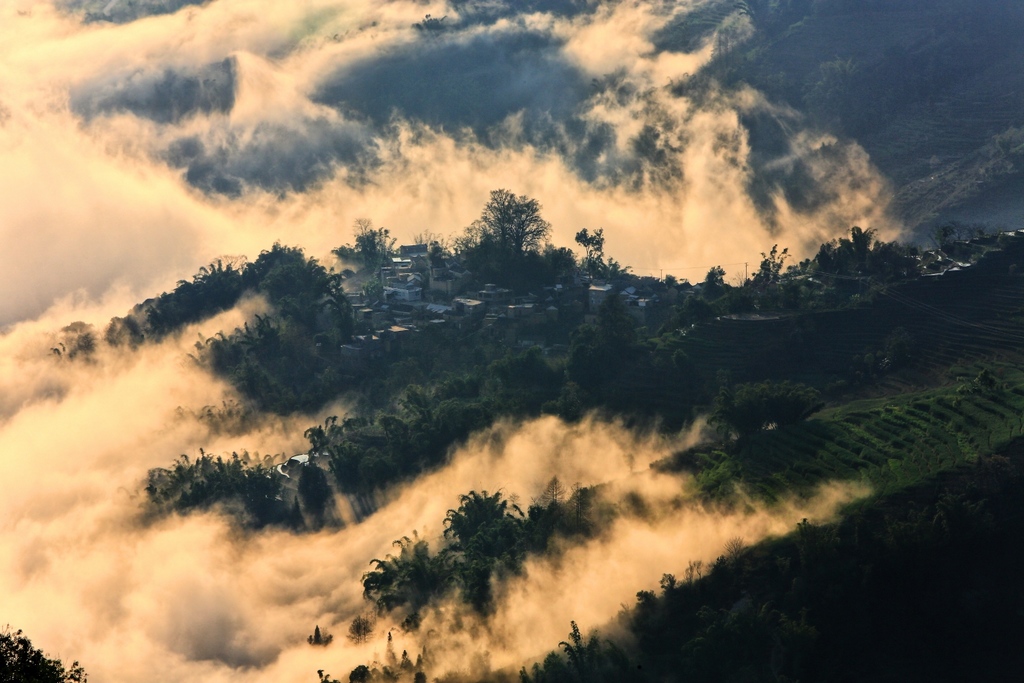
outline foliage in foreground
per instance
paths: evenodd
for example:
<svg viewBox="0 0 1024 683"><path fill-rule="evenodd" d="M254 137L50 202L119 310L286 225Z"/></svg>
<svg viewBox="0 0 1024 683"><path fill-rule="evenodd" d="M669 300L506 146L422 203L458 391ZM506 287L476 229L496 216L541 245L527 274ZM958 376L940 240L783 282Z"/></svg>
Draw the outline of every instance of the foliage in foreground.
<svg viewBox="0 0 1024 683"><path fill-rule="evenodd" d="M76 660L68 669L59 659L47 657L41 650L34 647L21 630L10 632L9 627L0 631L0 683L84 683L87 679L86 673Z"/></svg>

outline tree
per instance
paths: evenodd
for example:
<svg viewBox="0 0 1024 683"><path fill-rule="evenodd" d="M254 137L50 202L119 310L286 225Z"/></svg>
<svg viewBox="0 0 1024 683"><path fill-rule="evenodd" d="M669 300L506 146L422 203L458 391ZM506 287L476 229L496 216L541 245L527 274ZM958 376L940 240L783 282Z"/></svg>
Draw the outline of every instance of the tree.
<svg viewBox="0 0 1024 683"><path fill-rule="evenodd" d="M333 640L333 635L329 634L323 634L317 624L315 627L314 634L308 636L307 641L309 644L317 646L328 646Z"/></svg>
<svg viewBox="0 0 1024 683"><path fill-rule="evenodd" d="M606 298L598 310L596 326L582 325L574 331L571 337L567 369L568 377L588 391L594 391L603 383L616 375L629 361L637 339L633 321L619 295L611 295Z"/></svg>
<svg viewBox="0 0 1024 683"><path fill-rule="evenodd" d="M821 407L820 394L814 389L802 384L788 382L776 383L768 381L756 384L743 384L733 390L724 387L716 399L711 421L727 429L731 429L743 436L765 429L775 428L799 422Z"/></svg>
<svg viewBox="0 0 1024 683"><path fill-rule="evenodd" d="M298 487L298 494L301 499L306 512L313 516L318 522L322 522L323 517L332 498L332 492L325 473L320 467L312 463L302 468L299 478Z"/></svg>
<svg viewBox="0 0 1024 683"><path fill-rule="evenodd" d="M553 477L548 483L542 492L538 502L545 507L553 505L561 505L566 493L566 489L563 483L557 477Z"/></svg>
<svg viewBox="0 0 1024 683"><path fill-rule="evenodd" d="M537 200L521 195L517 196L509 190L498 189L492 191L478 222L484 235L494 240L508 256L517 259L522 258L528 251L536 251L549 235L552 226L540 216L541 206Z"/></svg>
<svg viewBox="0 0 1024 683"><path fill-rule="evenodd" d="M86 683L86 674L78 662L74 662L69 670L63 664L59 659L49 659L42 651L35 648L21 630L11 633L8 629L0 630L0 681L15 683Z"/></svg>
<svg viewBox="0 0 1024 683"><path fill-rule="evenodd" d="M365 665L358 665L350 674L349 679L350 683L365 683L371 680L371 670Z"/></svg>
<svg viewBox="0 0 1024 683"><path fill-rule="evenodd" d="M767 286L777 284L781 278L782 270L785 260L789 257L788 248L784 248L780 254L777 243L771 249L769 253L761 252L762 260L760 264L759 269L753 276L753 283L757 286L763 288Z"/></svg>
<svg viewBox="0 0 1024 683"><path fill-rule="evenodd" d="M398 607L408 605L410 612L416 612L432 598L444 592L452 582L452 570L449 555L443 552L431 557L428 543L414 533L413 538L405 537L394 542L400 551L397 557L390 554L383 559L375 559L370 562L375 568L363 575L364 597L374 602L380 612L388 612Z"/></svg>
<svg viewBox="0 0 1024 683"><path fill-rule="evenodd" d="M586 487L582 486L581 482L577 482L572 485L569 501L572 517L572 528L578 533L585 531L588 527L590 522L589 515L592 491Z"/></svg>
<svg viewBox="0 0 1024 683"><path fill-rule="evenodd" d="M600 654L600 646L597 638L594 634L588 639L584 638L575 621L571 621L571 630L569 636L569 641L560 641L559 646L563 649L578 680L582 682L588 680L590 673L593 669Z"/></svg>
<svg viewBox="0 0 1024 683"><path fill-rule="evenodd" d="M374 628L374 622L371 616L363 615L359 615L354 618L349 627L348 636L349 640L358 644L365 643L373 632Z"/></svg>
<svg viewBox="0 0 1024 683"><path fill-rule="evenodd" d="M592 278L603 272L605 268L603 247L604 249L604 241L603 228L599 228L591 234L586 227L575 234L575 241L583 247L586 253L584 263L588 273Z"/></svg>
<svg viewBox="0 0 1024 683"><path fill-rule="evenodd" d="M725 270L720 266L715 266L709 270L703 282L703 298L710 300L715 299L722 295L725 289Z"/></svg>
<svg viewBox="0 0 1024 683"><path fill-rule="evenodd" d="M390 236L390 231L383 227L374 229L370 220L365 218L356 219L354 226L355 234L355 251L367 269L378 270L388 257L393 253L397 240Z"/></svg>

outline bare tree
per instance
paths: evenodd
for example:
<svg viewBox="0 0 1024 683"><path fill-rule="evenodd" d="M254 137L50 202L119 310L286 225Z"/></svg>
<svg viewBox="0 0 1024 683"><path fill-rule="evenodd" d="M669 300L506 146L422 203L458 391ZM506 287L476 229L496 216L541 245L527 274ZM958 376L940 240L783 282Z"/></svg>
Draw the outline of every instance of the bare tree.
<svg viewBox="0 0 1024 683"><path fill-rule="evenodd" d="M730 563L734 563L738 561L746 547L744 541L741 537L735 537L726 542L723 554Z"/></svg>
<svg viewBox="0 0 1024 683"><path fill-rule="evenodd" d="M522 195L517 196L509 190L498 189L492 191L478 222L484 234L488 235L497 241L499 245L514 257L520 257L528 251L536 250L547 238L551 229L551 225L540 216L541 207L538 201Z"/></svg>
<svg viewBox="0 0 1024 683"><path fill-rule="evenodd" d="M553 504L560 505L565 497L566 489L564 485L557 477L553 477L546 486L539 498L539 502L546 507Z"/></svg>
<svg viewBox="0 0 1024 683"><path fill-rule="evenodd" d="M354 643L365 643L373 632L374 628L374 621L371 616L360 615L354 618L349 628L349 633L348 638Z"/></svg>

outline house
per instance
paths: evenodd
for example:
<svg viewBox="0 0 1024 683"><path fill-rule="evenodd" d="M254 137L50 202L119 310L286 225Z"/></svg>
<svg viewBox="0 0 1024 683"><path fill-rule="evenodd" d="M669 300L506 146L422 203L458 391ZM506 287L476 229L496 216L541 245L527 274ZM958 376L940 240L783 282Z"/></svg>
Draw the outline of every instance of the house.
<svg viewBox="0 0 1024 683"><path fill-rule="evenodd" d="M292 474L298 476L302 468L308 465L310 461L310 454L300 454L291 457L286 461L275 468L276 471L287 478L291 478Z"/></svg>
<svg viewBox="0 0 1024 683"><path fill-rule="evenodd" d="M435 317L441 317L452 312L453 308L442 304L427 304L426 309L427 313Z"/></svg>
<svg viewBox="0 0 1024 683"><path fill-rule="evenodd" d="M366 370L371 360L380 356L383 350L383 346L379 337L375 335L360 335L353 337L351 343L339 346L339 358L343 367L351 371L356 372Z"/></svg>
<svg viewBox="0 0 1024 683"><path fill-rule="evenodd" d="M629 300L626 309L629 314L638 325L643 325L648 323L647 316L651 309L655 303L652 299L634 297Z"/></svg>
<svg viewBox="0 0 1024 683"><path fill-rule="evenodd" d="M591 312L596 312L613 290L612 284L590 284L588 291L588 307Z"/></svg>
<svg viewBox="0 0 1024 683"><path fill-rule="evenodd" d="M434 256L429 259L429 290L442 292L447 296L453 296L459 289L460 281L469 274L457 259L440 256Z"/></svg>
<svg viewBox="0 0 1024 683"><path fill-rule="evenodd" d="M399 255L404 258L412 260L418 258L426 258L428 254L428 245L424 244L415 244L411 245L399 245Z"/></svg>
<svg viewBox="0 0 1024 683"><path fill-rule="evenodd" d="M543 307L534 303L523 303L509 306L508 306L505 313L508 319L516 321L518 324L527 325L533 325L542 323L547 319Z"/></svg>
<svg viewBox="0 0 1024 683"><path fill-rule="evenodd" d="M384 287L385 297L389 300L404 302L421 301L423 289L414 282L407 282L407 283Z"/></svg>
<svg viewBox="0 0 1024 683"><path fill-rule="evenodd" d="M413 263L411 259L400 257L393 257L380 267L380 277L383 282L390 279L412 271Z"/></svg>
<svg viewBox="0 0 1024 683"><path fill-rule="evenodd" d="M486 304L496 306L503 306L511 302L513 294L511 290L504 288L500 288L493 284L485 284L484 289L478 292L478 299Z"/></svg>
<svg viewBox="0 0 1024 683"><path fill-rule="evenodd" d="M440 292L449 297L453 295L458 281L453 274L446 270L436 270L432 268L429 286L429 290Z"/></svg>
<svg viewBox="0 0 1024 683"><path fill-rule="evenodd" d="M420 301L422 297L423 287L423 276L419 273L405 271L387 279L384 288L385 298L389 301L406 303Z"/></svg>
<svg viewBox="0 0 1024 683"><path fill-rule="evenodd" d="M388 328L380 331L380 337L381 341L384 346L385 351L392 352L408 341L412 336L414 332L414 328L398 325L393 325Z"/></svg>
<svg viewBox="0 0 1024 683"><path fill-rule="evenodd" d="M452 300L452 306L456 315L460 315L474 317L481 316L485 313L486 305L481 301L469 298L456 298Z"/></svg>

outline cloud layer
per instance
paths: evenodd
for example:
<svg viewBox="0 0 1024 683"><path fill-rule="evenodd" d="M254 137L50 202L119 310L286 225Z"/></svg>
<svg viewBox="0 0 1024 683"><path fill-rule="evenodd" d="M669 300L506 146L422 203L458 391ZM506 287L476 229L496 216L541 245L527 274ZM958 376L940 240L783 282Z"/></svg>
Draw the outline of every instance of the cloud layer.
<svg viewBox="0 0 1024 683"><path fill-rule="evenodd" d="M340 674L384 654L386 631L398 627L382 619L371 642L356 647L343 638L351 619L370 608L362 599L360 578L372 559L391 551L390 542L414 530L437 546L445 514L467 490L501 490L527 498L538 495L552 476L587 485L603 483L602 495L613 505L629 499L651 514L623 516L598 538L567 550L559 559L536 558L527 562L524 574L498 583L495 616L479 624L455 604L444 604L428 614L420 636L396 634L395 648L416 653L429 644L438 674L476 660L497 667L513 666L544 654L562 638L571 618L590 628L606 625L639 589L654 587L662 572L682 573L690 559L712 560L737 535L749 542L790 530L799 519L824 517L861 492L849 487L834 487L815 499L765 510L750 505L731 511L702 508L691 501L687 479L652 473L647 464L691 442L695 435L671 437L632 433L615 424L588 420L570 427L551 417L522 424L500 424L470 440L444 468L386 494L376 514L344 528L297 536L285 531L242 533L216 512L148 521L141 515L142 483L149 468L168 465L179 453L247 451L281 459L303 448L302 430L322 415L268 420L242 434L218 435L191 413L232 398L231 391L188 362L185 352L194 337L242 321L253 309L233 310L189 331L180 339L124 355L101 345L91 361L57 359L48 349L54 338L44 323L19 326L2 339L0 358L17 359L4 368L0 395L21 397L0 414L0 492L7 506L0 528L0 606L4 619L26 630L48 652L81 661L96 681L137 681L153 675L156 666L163 681L308 681L321 667ZM312 648L304 641L316 625L338 636L329 648ZM92 321L101 311L79 308L53 313ZM441 643L430 639L437 632L450 633Z"/></svg>
<svg viewBox="0 0 1024 683"><path fill-rule="evenodd" d="M734 535L754 540L786 529L803 516L826 514L854 492L826 491L819 502L727 515L687 504L686 481L648 473L645 466L679 443L592 421L573 428L552 420L497 427L461 449L447 468L391 493L378 514L345 529L298 537L280 531L243 536L216 512L143 524L137 511L144 473L200 449L285 455L303 449L302 431L322 415L270 421L230 437L187 415L233 398L232 391L186 361L194 339L236 326L252 309L234 310L139 354L119 355L101 345L93 362L57 358L50 350L76 319L96 328L222 255L255 255L278 239L320 257L351 237L352 220L368 215L403 239L421 232L456 233L476 218L491 189L505 187L540 199L557 244L569 245L580 228L605 228L608 253L643 274L667 272L699 280L711 265L751 262L777 242L802 255L855 223L895 233L885 214L887 187L861 149L806 129L800 117L749 89L687 97L685 85L714 55L713 34L684 46L665 42L663 28L707 3L542 1L529 3L312 0L98 2L14 0L0 4L0 342L0 493L6 504L0 523L0 613L54 655L81 660L96 681L138 681L158 673L166 681L309 681L320 667L339 675L382 652L383 642L312 649L304 641L316 623L342 636L350 619L365 609L358 582L369 561L413 529L435 539L446 510L471 488L536 495L552 475L586 484L605 482L612 501L631 491L673 511L650 519L625 518L594 542L568 551L562 564L531 560L524 575L499 587L499 610L478 642L454 638L444 653L453 666L472 650L502 667L541 654L563 638L570 618L597 627L666 571L680 571L689 559L711 559ZM584 604L591 581L601 581L607 601ZM736 41L752 28L733 16L730 30ZM429 618L440 624L457 617L449 604Z"/></svg>
<svg viewBox="0 0 1024 683"><path fill-rule="evenodd" d="M506 3L322 0L300 3L257 2L41 3L17 0L0 7L0 133L4 260L0 285L16 294L0 308L0 326L42 312L55 299L81 290L94 299L116 285L148 296L222 254L255 254L277 238L321 255L348 239L353 218L369 215L404 239L424 230L449 235L475 219L490 190L502 186L538 197L561 245L583 227L604 227L610 254L640 271L700 277L709 265L751 261L777 241L799 255L856 223L896 233L885 212L888 189L861 149L810 131L797 113L776 107L754 91L702 87L698 98L685 85L723 46L712 29L684 42L665 40L694 11L717 17L735 45L754 28L715 3L579 2Z"/></svg>

